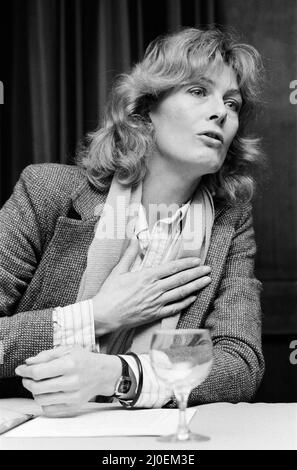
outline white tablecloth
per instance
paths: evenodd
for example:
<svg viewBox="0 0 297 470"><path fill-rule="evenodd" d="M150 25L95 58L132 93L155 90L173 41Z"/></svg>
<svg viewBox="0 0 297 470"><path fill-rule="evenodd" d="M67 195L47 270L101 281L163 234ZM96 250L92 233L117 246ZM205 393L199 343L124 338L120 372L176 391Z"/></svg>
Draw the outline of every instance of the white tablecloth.
<svg viewBox="0 0 297 470"><path fill-rule="evenodd" d="M3 435L0 439L0 448L5 449L102 449L106 450L113 449L215 449L293 449L297 450L297 403L279 403L275 404L265 403L250 404L246 403L233 404L225 403L216 403L212 404L197 406L197 411L191 422L191 430L210 437L209 441L200 443L178 444L164 444L157 441L155 437L90 437L70 438L66 436L62 438L18 438L9 437L9 433ZM30 413L35 406L33 402L19 399L0 400L0 406Z"/></svg>

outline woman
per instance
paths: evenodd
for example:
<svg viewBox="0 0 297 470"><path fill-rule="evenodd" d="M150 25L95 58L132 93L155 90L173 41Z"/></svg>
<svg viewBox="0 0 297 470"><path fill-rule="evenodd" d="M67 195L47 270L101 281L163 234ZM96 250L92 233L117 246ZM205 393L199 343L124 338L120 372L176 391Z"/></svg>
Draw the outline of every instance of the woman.
<svg viewBox="0 0 297 470"><path fill-rule="evenodd" d="M80 156L77 166L55 165L33 165L25 169L10 199L1 210L1 334L4 347L3 385L16 373L19 377L7 393L21 396L26 388L48 414L57 415L75 411L85 402L116 397L126 406L158 407L173 406L171 394L154 375L148 355L150 336L155 328L209 328L214 346L214 363L208 379L191 393L189 404L223 401L236 402L250 400L258 387L264 370L261 342L260 282L253 277L255 246L250 201L255 187L251 169L261 160L257 140L246 136L246 125L257 102L261 68L258 53L253 47L235 42L230 36L217 30L187 29L154 41L149 47L142 62L135 66L130 74L121 76L113 89L102 127L90 136L90 145Z"/></svg>

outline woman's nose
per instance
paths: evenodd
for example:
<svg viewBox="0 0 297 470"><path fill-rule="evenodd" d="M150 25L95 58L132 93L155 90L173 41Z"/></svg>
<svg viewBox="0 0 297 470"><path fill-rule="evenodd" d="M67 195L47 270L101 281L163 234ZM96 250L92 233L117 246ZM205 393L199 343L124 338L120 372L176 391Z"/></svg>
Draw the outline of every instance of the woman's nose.
<svg viewBox="0 0 297 470"><path fill-rule="evenodd" d="M227 114L227 110L225 104L223 100L219 98L214 98L212 101L210 110L209 111L209 120L213 120L220 124L222 124L225 122Z"/></svg>

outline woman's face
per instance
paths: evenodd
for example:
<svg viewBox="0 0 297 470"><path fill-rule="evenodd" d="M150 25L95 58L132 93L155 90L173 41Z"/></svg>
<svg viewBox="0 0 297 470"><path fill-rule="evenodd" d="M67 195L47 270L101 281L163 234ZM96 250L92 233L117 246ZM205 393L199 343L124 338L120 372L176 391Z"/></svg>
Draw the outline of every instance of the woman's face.
<svg viewBox="0 0 297 470"><path fill-rule="evenodd" d="M223 164L229 147L238 130L239 120L239 111L242 104L242 100L234 71L224 63L219 66L210 67L204 77L197 82L168 92L150 112L150 117L155 130L157 156L174 163L177 170L185 171L189 170L195 177L217 172Z"/></svg>

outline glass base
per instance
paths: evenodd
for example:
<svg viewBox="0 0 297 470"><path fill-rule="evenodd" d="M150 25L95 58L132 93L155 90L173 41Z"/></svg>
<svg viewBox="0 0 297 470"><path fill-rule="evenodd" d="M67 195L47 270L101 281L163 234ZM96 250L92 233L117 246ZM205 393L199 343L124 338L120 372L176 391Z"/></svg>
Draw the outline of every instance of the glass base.
<svg viewBox="0 0 297 470"><path fill-rule="evenodd" d="M177 443L200 442L205 442L210 440L210 437L190 432L186 435L184 437L180 437L176 434L172 434L158 437L157 440L161 442L173 442Z"/></svg>

